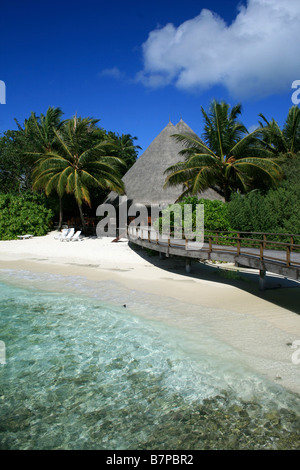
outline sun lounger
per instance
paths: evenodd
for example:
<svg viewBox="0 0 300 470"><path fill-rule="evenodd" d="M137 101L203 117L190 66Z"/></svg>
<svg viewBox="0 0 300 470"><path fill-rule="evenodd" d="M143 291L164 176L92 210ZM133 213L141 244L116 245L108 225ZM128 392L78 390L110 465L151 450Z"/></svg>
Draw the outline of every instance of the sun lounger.
<svg viewBox="0 0 300 470"><path fill-rule="evenodd" d="M71 228L67 234L68 235L66 235L59 240L61 241L68 241L73 237L75 230L74 228Z"/></svg>
<svg viewBox="0 0 300 470"><path fill-rule="evenodd" d="M70 230L71 229L64 229L60 232L62 233L60 233L54 237L54 238L59 240L66 237Z"/></svg>
<svg viewBox="0 0 300 470"><path fill-rule="evenodd" d="M73 242L76 241L80 241L84 239L82 238L80 238L81 232L82 231L78 231L74 234L75 235L68 240L69 241Z"/></svg>
<svg viewBox="0 0 300 470"><path fill-rule="evenodd" d="M33 235L31 234L27 234L25 235L21 235L17 237L20 239L28 239L33 237Z"/></svg>

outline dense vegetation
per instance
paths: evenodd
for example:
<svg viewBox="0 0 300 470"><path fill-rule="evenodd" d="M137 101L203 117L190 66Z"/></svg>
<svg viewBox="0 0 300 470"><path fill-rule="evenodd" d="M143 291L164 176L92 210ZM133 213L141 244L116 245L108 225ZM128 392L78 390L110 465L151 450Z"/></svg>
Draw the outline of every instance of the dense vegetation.
<svg viewBox="0 0 300 470"><path fill-rule="evenodd" d="M186 145L182 153L183 161L167 169L166 186L171 185L183 184L184 189L180 199L184 203L192 203L194 207L198 203L204 203L205 209L204 224L206 230L271 232L300 234L300 109L296 106L291 107L282 129L274 119L270 121L260 113L261 120L256 130L250 134L242 123L237 119L241 112L240 104L230 110L226 103L219 103L213 100L208 114L202 109L205 124L202 139L194 135L173 135L177 140ZM210 187L223 197L224 202L199 199L198 193Z"/></svg>
<svg viewBox="0 0 300 470"><path fill-rule="evenodd" d="M241 105L236 105L230 110L229 105L223 102L219 103L214 100L211 104L208 114L202 109L204 120L204 132L201 139L194 134L177 134L173 136L180 142L185 144L186 148L180 152L185 159L167 169L166 186L176 186L183 183L184 189L182 195L196 195L205 189L212 188L228 202L232 193L237 192L246 193L256 188L265 189L271 187L276 187L282 176L280 165L275 160L270 138L265 139L266 128L262 127L249 134L246 128L238 119L241 112Z"/></svg>
<svg viewBox="0 0 300 470"><path fill-rule="evenodd" d="M197 204L204 204L204 222L205 232L208 233L215 231L221 231L224 237L226 232L257 232L300 235L300 153L286 159L282 165L282 169L284 173L284 177L277 188L266 191L254 190L245 195L236 193L232 195L231 200L227 203L216 200L213 201L195 197L186 197L179 204L183 213L183 208L185 204L192 204L193 208L193 228L195 231L196 207ZM176 214L175 219L170 207L163 212L166 213L171 212L171 233L174 232L174 223L176 223ZM271 239L283 242L289 242L291 238L282 236L273 236ZM162 228L161 217L156 226ZM296 238L295 243L300 243L300 237ZM223 238L224 244L228 243Z"/></svg>
<svg viewBox="0 0 300 470"><path fill-rule="evenodd" d="M253 191L246 195L234 194L228 206L228 217L233 230L264 232L300 234L300 153L293 156L287 157L282 166L285 175L283 180L280 184L277 189L271 189L265 192L257 191Z"/></svg>
<svg viewBox="0 0 300 470"><path fill-rule="evenodd" d="M227 231L232 230L228 212L229 205L221 201L217 200L199 199L195 197L186 197L175 205L171 205L164 210L161 217L156 221L154 225L156 229L163 231L163 217L167 218L164 220L170 220L170 231L171 235L175 235L176 227L182 227L183 231L185 229L184 224L184 207L188 204L192 206L192 228L194 233L196 233L196 208L198 204L204 204L204 226L206 231L212 231L216 230Z"/></svg>
<svg viewBox="0 0 300 470"><path fill-rule="evenodd" d="M0 239L4 240L15 239L21 234L31 234L37 236L41 236L46 235L49 230L53 216L53 211L47 207L47 202L45 196L40 194L25 193L21 195L5 194L0 194L0 211L1 215L0 220Z"/></svg>
<svg viewBox="0 0 300 470"><path fill-rule="evenodd" d="M204 131L201 138L193 134L172 136L185 145L181 162L169 168L166 173L166 185L184 185L180 204L192 203L195 212L196 204L203 203L205 207L205 230L300 233L300 109L296 106L291 107L281 130L274 118L269 121L262 113L256 130L250 134L238 118L241 114L241 105L236 105L231 110L227 103L213 101L208 111L202 110L204 121ZM84 231L86 217L95 217L96 207L104 201L109 191L113 190L120 194L124 191L122 177L135 162L139 147L135 143L136 138L128 134L119 135L99 127L96 119L76 117L64 121L61 109L49 107L45 115L32 113L22 126L17 120L17 130L7 130L0 138L0 239L11 239L22 233L43 234L53 225L61 226L66 218L80 216L81 226ZM226 202L199 199L199 193L208 188L213 188Z"/></svg>
<svg viewBox="0 0 300 470"><path fill-rule="evenodd" d="M1 222L0 239L11 239L22 233L45 234L52 223L61 227L64 220L80 216L82 229L85 230L85 218L95 216L97 206L103 202L109 191L123 192L122 177L136 160L139 146L135 144L136 137L126 134L120 135L112 131L107 131L98 126L98 119L75 117L62 121L63 114L60 108L49 107L46 113L38 116L33 112L22 126L17 120L17 130L7 130L0 138L0 176ZM36 210L41 214L39 219L34 213L29 211L29 201L37 206ZM16 214L12 208L18 206L20 211L17 222L15 218ZM13 227L9 228L8 215L11 209L10 220ZM38 199L33 195L48 196ZM32 220L25 223L25 217ZM35 223L37 230L32 230ZM26 210L23 202L26 201Z"/></svg>

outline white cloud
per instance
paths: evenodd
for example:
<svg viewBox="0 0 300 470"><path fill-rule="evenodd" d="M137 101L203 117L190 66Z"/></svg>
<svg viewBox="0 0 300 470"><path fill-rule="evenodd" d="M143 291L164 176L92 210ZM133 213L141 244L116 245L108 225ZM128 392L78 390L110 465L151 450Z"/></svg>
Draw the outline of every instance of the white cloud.
<svg viewBox="0 0 300 470"><path fill-rule="evenodd" d="M118 67L114 67L110 68L104 69L97 75L101 78L102 77L106 77L115 79L119 79L122 78L123 74L119 69Z"/></svg>
<svg viewBox="0 0 300 470"><path fill-rule="evenodd" d="M175 27L172 23L151 32L143 47L144 68L136 78L150 88L173 84L179 88L191 90L198 89L203 90L215 85L223 84L233 96L241 98L250 97L261 97L291 89L291 83L296 79L300 79L299 45L300 41L300 0L248 0L247 6L240 6L234 21L228 26L221 17L206 9L202 10L198 16Z"/></svg>

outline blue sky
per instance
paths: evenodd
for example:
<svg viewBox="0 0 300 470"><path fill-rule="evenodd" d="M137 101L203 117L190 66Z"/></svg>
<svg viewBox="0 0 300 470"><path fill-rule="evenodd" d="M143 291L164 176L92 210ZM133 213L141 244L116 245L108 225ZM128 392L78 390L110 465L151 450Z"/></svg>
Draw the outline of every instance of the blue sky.
<svg viewBox="0 0 300 470"><path fill-rule="evenodd" d="M6 83L6 105L0 105L0 132L15 128L14 117L21 122L33 111L44 114L49 106L60 106L68 119L75 114L98 118L105 129L138 137L137 142L144 150L171 119L175 125L181 116L199 136L203 125L201 106L206 109L213 98L226 101L233 105L241 101L243 106L242 121L250 129L257 125L260 111L268 118L274 117L281 126L292 104L292 82L300 79L299 45L300 41L300 0L222 0L189 0L185 2L174 0L114 1L42 0L16 1L1 1L0 12L0 79Z"/></svg>

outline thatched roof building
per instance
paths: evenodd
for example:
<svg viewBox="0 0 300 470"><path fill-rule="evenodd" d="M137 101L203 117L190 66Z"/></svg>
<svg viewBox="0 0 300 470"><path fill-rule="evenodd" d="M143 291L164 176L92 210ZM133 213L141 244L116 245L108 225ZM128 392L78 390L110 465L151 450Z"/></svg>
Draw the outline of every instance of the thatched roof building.
<svg viewBox="0 0 300 470"><path fill-rule="evenodd" d="M153 141L150 145L123 177L125 187L126 195L128 199L128 206L133 206L137 208L141 205L151 206L159 206L161 209L170 204L174 203L183 192L182 186L163 188L166 177L164 173L167 168L182 160L182 156L179 153L183 146L170 136L177 133L186 134L195 134L189 126L181 119L175 127L170 121L167 125ZM208 199L222 199L213 189L208 189L198 196ZM119 206L117 193L111 192L105 202Z"/></svg>

